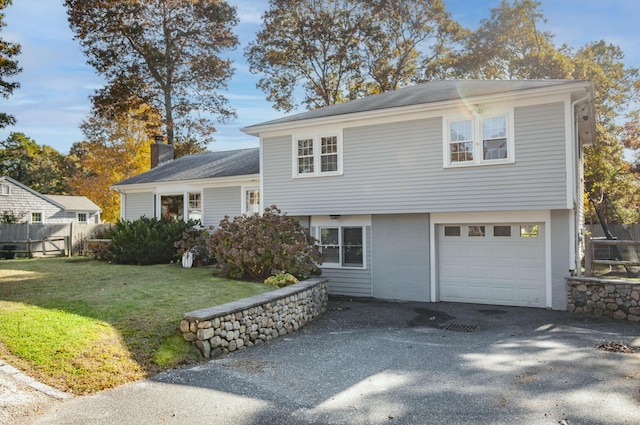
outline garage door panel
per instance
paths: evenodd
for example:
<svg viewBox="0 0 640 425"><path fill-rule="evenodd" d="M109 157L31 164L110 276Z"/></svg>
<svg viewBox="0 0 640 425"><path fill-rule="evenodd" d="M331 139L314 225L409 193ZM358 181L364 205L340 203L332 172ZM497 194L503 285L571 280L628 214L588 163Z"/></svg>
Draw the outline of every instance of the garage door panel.
<svg viewBox="0 0 640 425"><path fill-rule="evenodd" d="M498 279L502 279L511 280L514 278L513 272L513 268L508 265L504 265L502 266L494 266L491 274L494 278Z"/></svg>
<svg viewBox="0 0 640 425"><path fill-rule="evenodd" d="M439 298L444 301L545 307L545 260L544 225L540 223L511 224L511 236L494 236L493 224L485 224L485 236L469 236L468 226L484 224L478 223L460 225L460 236L445 237L443 225L438 230L438 264ZM538 224L538 237L524 237L520 236L520 226ZM504 234L504 228L498 229Z"/></svg>

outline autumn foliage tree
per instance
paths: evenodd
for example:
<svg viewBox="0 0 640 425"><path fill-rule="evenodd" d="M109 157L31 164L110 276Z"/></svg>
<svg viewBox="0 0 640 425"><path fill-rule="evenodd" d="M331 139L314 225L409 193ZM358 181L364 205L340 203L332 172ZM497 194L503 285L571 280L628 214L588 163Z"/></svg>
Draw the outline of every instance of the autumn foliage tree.
<svg viewBox="0 0 640 425"><path fill-rule="evenodd" d="M142 106L126 114L121 114L113 119L107 119L95 114L80 125L87 140L74 143L67 158L69 164L73 171L69 181L73 194L86 196L103 209L101 217L104 221L116 222L120 215L120 198L118 193L109 189L113 184L150 169L150 146L152 136L160 125L160 119L149 106ZM144 121L139 117L145 117Z"/></svg>
<svg viewBox="0 0 640 425"><path fill-rule="evenodd" d="M92 99L98 115L110 117L128 114L144 105L149 105L161 112L168 143L172 144L182 136L188 135L200 142L208 142L215 130L214 117L224 120L235 115L224 96L218 91L224 88L233 71L230 61L221 57L223 52L236 46L238 40L231 30L238 22L235 9L222 0L103 0L99 1L65 0L70 25L88 58L88 62L107 80L106 86L96 92Z"/></svg>

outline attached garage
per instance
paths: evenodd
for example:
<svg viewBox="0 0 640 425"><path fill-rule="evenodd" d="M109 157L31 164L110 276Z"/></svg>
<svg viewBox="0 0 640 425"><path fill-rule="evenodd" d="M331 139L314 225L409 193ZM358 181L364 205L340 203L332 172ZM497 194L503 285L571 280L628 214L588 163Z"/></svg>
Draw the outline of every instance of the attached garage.
<svg viewBox="0 0 640 425"><path fill-rule="evenodd" d="M545 226L544 222L494 223L470 223L436 224L436 234L437 275L436 280L438 299L444 301L534 307L547 307L546 284Z"/></svg>

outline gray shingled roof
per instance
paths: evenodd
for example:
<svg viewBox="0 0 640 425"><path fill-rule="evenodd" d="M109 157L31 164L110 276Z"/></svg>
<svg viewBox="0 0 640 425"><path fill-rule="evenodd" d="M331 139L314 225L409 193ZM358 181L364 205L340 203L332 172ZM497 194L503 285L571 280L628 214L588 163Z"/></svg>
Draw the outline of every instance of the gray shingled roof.
<svg viewBox="0 0 640 425"><path fill-rule="evenodd" d="M181 181L259 174L259 148L246 149L196 154L185 156L178 159L161 164L155 168L115 184L116 187L137 184Z"/></svg>
<svg viewBox="0 0 640 425"><path fill-rule="evenodd" d="M99 207L85 196L78 196L56 195L42 195L46 198L50 199L50 200L63 206L66 211L74 212L81 211L87 211L94 212L101 211L100 207Z"/></svg>
<svg viewBox="0 0 640 425"><path fill-rule="evenodd" d="M247 133L254 134L253 128L298 121L386 109L453 100L516 91L530 90L562 85L584 85L585 81L577 80L439 80L404 88L343 103L280 118L249 126L241 129Z"/></svg>

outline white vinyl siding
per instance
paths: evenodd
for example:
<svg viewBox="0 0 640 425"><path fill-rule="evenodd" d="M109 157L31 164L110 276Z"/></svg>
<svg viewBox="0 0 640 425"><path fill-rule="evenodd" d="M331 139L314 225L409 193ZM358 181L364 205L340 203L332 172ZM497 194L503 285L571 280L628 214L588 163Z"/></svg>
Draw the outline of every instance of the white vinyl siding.
<svg viewBox="0 0 640 425"><path fill-rule="evenodd" d="M142 192L138 193L126 193L124 196L125 209L123 218L126 220L133 221L138 219L143 216L150 218L155 217L154 208L154 194L151 192Z"/></svg>
<svg viewBox="0 0 640 425"><path fill-rule="evenodd" d="M226 214L231 218L242 215L242 191L240 186L233 186L231 187L209 188L204 189L203 198L203 220L202 224L206 227L213 226L217 227Z"/></svg>
<svg viewBox="0 0 640 425"><path fill-rule="evenodd" d="M267 138L262 141L263 153L263 187L264 205L275 204L290 215L375 214L462 211L492 211L497 205L506 210L564 209L568 203L567 198L565 108L563 102L514 108L515 162L496 166L443 168L443 118L439 117L396 123L347 128L343 129L343 175L328 179L291 179L292 152L290 136Z"/></svg>
<svg viewBox="0 0 640 425"><path fill-rule="evenodd" d="M429 214L398 214L396 215L372 215L372 253L373 297L385 299L421 301L428 303L430 296Z"/></svg>

